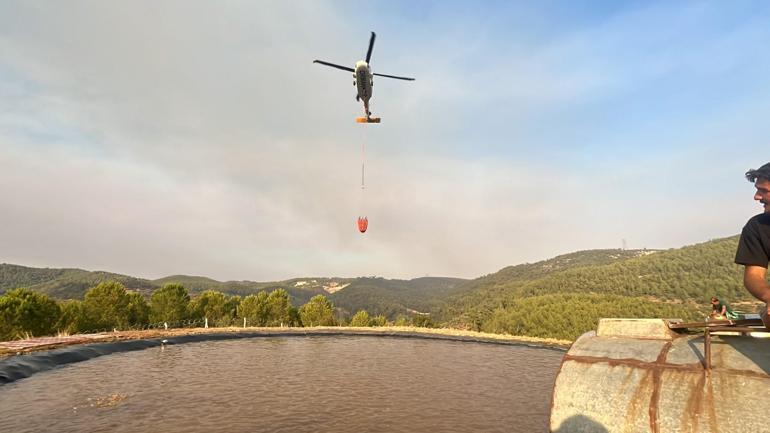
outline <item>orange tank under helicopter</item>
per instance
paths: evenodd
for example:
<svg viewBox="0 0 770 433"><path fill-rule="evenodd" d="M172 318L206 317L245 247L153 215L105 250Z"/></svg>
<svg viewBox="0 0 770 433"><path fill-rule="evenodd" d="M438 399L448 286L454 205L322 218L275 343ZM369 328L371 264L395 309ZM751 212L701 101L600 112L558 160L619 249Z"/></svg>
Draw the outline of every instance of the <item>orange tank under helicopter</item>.
<svg viewBox="0 0 770 433"><path fill-rule="evenodd" d="M368 218L366 217L359 217L357 221L358 230L362 233L365 233L368 227Z"/></svg>

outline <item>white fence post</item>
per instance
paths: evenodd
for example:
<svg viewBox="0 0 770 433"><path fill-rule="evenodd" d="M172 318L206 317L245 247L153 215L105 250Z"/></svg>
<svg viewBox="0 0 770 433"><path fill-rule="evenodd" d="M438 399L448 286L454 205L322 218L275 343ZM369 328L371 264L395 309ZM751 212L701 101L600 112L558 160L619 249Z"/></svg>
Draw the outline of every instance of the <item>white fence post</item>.
<svg viewBox="0 0 770 433"><path fill-rule="evenodd" d="M243 321L243 327L246 328L247 319L244 316Z"/></svg>
<svg viewBox="0 0 770 433"><path fill-rule="evenodd" d="M205 323L204 327L206 328L210 327L208 325L208 320L206 316L205 321Z"/></svg>

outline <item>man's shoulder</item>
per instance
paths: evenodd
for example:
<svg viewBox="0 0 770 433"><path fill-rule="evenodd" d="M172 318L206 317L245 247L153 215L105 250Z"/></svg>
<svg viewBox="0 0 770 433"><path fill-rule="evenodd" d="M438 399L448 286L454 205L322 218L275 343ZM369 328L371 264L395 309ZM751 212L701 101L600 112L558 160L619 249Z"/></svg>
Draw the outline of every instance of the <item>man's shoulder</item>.
<svg viewBox="0 0 770 433"><path fill-rule="evenodd" d="M761 213L750 218L746 224L746 226L752 226L756 227L759 226L763 226L770 227L770 213Z"/></svg>
<svg viewBox="0 0 770 433"><path fill-rule="evenodd" d="M738 248L736 252L735 262L744 265L754 265L767 267L770 254L770 214L759 214L751 218L746 224L741 233Z"/></svg>

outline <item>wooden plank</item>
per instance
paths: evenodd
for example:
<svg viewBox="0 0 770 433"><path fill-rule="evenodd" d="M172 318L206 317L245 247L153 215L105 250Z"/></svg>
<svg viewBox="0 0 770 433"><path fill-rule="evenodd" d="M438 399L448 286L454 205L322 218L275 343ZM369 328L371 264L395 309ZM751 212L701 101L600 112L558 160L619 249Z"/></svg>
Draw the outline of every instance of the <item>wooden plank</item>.
<svg viewBox="0 0 770 433"><path fill-rule="evenodd" d="M729 326L753 326L751 325L763 326L761 319L743 319L739 320L720 320L701 322L678 323L668 322L669 329L705 328Z"/></svg>
<svg viewBox="0 0 770 433"><path fill-rule="evenodd" d="M768 329L763 326L761 327L750 327L728 326L721 326L719 327L711 327L707 328L709 332L718 332L722 331L727 332L770 332Z"/></svg>

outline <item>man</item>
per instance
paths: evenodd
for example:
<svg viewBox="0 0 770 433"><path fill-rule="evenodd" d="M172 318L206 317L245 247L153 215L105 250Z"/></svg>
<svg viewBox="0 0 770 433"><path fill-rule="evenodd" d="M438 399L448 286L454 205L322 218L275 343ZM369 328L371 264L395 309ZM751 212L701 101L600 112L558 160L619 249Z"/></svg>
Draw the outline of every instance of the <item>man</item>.
<svg viewBox="0 0 770 433"><path fill-rule="evenodd" d="M756 191L754 198L764 206L764 212L751 218L746 224L742 231L734 262L745 266L744 273L744 284L747 290L755 297L766 304L760 312L763 322L768 329L770 329L770 286L766 279L767 266L770 261L770 162L757 169L746 172L746 178L755 185Z"/></svg>
<svg viewBox="0 0 770 433"><path fill-rule="evenodd" d="M728 319L733 320L739 318L738 314L734 312L729 304L717 297L712 297L711 300L712 308L712 312L710 317L716 319Z"/></svg>

